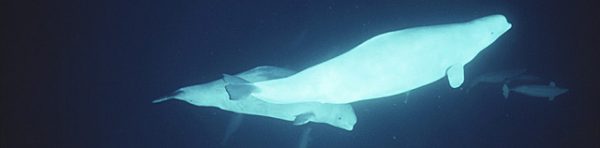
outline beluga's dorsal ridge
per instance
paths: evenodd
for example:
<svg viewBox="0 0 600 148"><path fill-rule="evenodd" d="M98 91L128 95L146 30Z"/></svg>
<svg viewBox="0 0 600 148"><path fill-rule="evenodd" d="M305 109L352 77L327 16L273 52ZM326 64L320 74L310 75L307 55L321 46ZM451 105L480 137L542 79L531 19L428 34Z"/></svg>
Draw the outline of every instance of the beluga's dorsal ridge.
<svg viewBox="0 0 600 148"><path fill-rule="evenodd" d="M464 65L468 63L481 51L487 47L512 27L512 26L503 15L491 15L466 22L429 26L415 27L381 34L371 38L345 53L285 78L251 83L231 83L226 86L230 97L235 100L237 96L252 96L269 102L282 104L302 102L316 102L341 104L390 96L402 93L428 84L447 76L450 87L457 88L464 82Z"/></svg>

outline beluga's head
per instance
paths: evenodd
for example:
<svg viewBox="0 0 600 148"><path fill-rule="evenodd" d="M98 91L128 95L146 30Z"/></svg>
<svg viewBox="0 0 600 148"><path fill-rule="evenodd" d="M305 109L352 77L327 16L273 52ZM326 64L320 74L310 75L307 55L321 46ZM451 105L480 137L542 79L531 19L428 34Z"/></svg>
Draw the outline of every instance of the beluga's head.
<svg viewBox="0 0 600 148"><path fill-rule="evenodd" d="M157 103L172 99L187 102L194 105L199 106L213 106L217 107L222 106L223 102L228 101L228 97L222 84L222 80L219 80L208 83L190 86L179 89L167 96L157 100L153 101L153 103Z"/></svg>
<svg viewBox="0 0 600 148"><path fill-rule="evenodd" d="M503 34L509 30L512 26L507 20L505 16L498 14L492 15L476 19L469 22L470 25L472 25L473 32L469 34L476 39L477 45L477 50L482 50L494 42L498 38Z"/></svg>

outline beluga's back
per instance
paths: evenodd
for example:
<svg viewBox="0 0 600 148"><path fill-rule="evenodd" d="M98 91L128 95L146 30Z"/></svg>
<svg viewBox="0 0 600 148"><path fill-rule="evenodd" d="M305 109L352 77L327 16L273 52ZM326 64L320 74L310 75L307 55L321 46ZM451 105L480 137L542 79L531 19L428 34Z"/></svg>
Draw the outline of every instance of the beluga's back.
<svg viewBox="0 0 600 148"><path fill-rule="evenodd" d="M491 44L512 27L512 26L503 15L491 15L466 22L418 27L409 28L377 35L345 53L322 63L318 64L286 78L250 83L230 83L226 88L231 99L241 99L250 95L268 102L285 104L290 103L307 102L335 103L340 104L395 95L423 86L447 76L451 87L455 88L460 86L464 80L464 65L471 61L479 52Z"/></svg>

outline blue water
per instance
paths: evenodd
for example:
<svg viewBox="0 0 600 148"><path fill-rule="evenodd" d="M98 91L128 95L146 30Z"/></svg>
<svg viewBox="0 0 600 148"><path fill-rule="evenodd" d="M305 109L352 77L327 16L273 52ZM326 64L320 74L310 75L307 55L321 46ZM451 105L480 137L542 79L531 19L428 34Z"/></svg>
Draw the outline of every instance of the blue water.
<svg viewBox="0 0 600 148"><path fill-rule="evenodd" d="M366 147L451 148L600 147L600 118L595 82L597 58L593 53L597 51L599 15L592 10L596 5L580 2L533 1L529 2L499 0L489 1L387 1L325 0L259 1L208 0L202 1L130 1L107 0L103 1L32 1L2 2L6 9L0 9L3 16L2 77L0 148L47 147L99 148L164 147L177 148L196 147L297 147L304 128L312 127L308 148ZM409 27L466 21L491 14L504 14L513 25L512 29L476 57L466 68L466 82L483 73L516 68L527 68L529 73L544 78L570 90L553 101L513 93L508 100L502 97L501 85L481 84L469 93L449 87L445 79L414 90L406 104L402 95L352 104L359 119L353 131L349 132L322 124L294 126L288 121L255 116L246 116L238 131L230 137L226 145L220 144L232 113L213 108L197 107L177 100L154 105L150 102L180 87L219 79L222 73L236 73L261 65L271 65L300 70L321 62L347 51L361 42L377 34Z"/></svg>

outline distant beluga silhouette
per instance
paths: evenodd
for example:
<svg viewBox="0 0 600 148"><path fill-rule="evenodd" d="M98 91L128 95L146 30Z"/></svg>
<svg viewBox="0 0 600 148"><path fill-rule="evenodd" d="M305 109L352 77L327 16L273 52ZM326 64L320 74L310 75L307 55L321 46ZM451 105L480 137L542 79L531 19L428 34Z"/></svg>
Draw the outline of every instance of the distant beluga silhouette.
<svg viewBox="0 0 600 148"><path fill-rule="evenodd" d="M510 88L505 84L504 84L502 89L503 93L503 96L507 99L511 91L517 92L526 95L534 97L539 97L548 98L549 102L554 100L556 96L566 93L569 89L557 87L555 83L550 81L549 85L523 85L512 88Z"/></svg>
<svg viewBox="0 0 600 148"><path fill-rule="evenodd" d="M237 83L240 78L225 76L223 80L235 82L225 86L231 100L243 99L252 96L268 102L282 104L304 102L337 103L341 104L390 96L402 93L428 84L447 76L451 87L456 89L464 82L464 65L471 61L477 54L491 44L512 26L503 15L491 15L466 22L450 24L416 27L380 34L364 42L345 53L324 62L308 68L296 74L284 78L251 83L247 82Z"/></svg>

